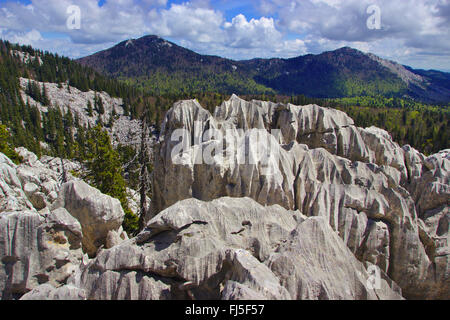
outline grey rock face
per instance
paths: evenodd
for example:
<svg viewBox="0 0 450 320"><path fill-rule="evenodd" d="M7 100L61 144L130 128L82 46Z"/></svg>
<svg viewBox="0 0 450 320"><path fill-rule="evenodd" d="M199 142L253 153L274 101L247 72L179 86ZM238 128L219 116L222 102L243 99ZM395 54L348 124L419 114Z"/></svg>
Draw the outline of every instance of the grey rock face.
<svg viewBox="0 0 450 320"><path fill-rule="evenodd" d="M143 299L145 292L153 298L236 299L295 299L299 298L322 299L401 299L401 290L392 283L381 279L379 289L367 287L368 273L363 264L356 259L323 218L319 217L306 218L297 211L289 211L277 205L265 207L249 198L220 198L207 203L195 199L186 199L165 210L150 221L146 229L135 238L124 242L107 250L101 250L95 258L80 268L80 273L75 274L67 283L85 292L88 299ZM141 290L145 283L148 291Z"/></svg>
<svg viewBox="0 0 450 320"><path fill-rule="evenodd" d="M357 260L335 232L331 229L326 220L321 217L311 217L299 225L291 234L289 241L283 244L281 248L271 256L268 265L286 288L294 299L307 300L332 300L401 299L401 290L394 291L385 281L381 282L379 288L372 289L368 284L368 277L367 272L363 265Z"/></svg>
<svg viewBox="0 0 450 320"><path fill-rule="evenodd" d="M25 150L20 150L26 162L18 167L0 153L0 278L1 298L44 299L372 299L397 299L408 298L449 299L449 278L449 149L427 157L408 146L400 148L385 131L377 128L357 128L349 117L342 112L314 106L296 106L257 101L247 102L234 96L217 108L213 116L195 101L180 101L168 112L163 124L161 139L155 149L154 192L147 226L136 238L129 239L120 227L124 215L119 202L72 178L61 187L57 178L58 160L43 157L39 160ZM178 158L172 156L179 141L171 141L171 135L178 129L189 129L188 139L191 143ZM268 144L279 157L266 162L256 157L255 149ZM199 158L221 143L224 137L225 149L223 154L215 153L208 162L198 162ZM233 144L227 143L230 136L212 137L204 133L213 128L225 134L230 129ZM262 142L250 143L256 129L261 129ZM255 163L241 163L241 156L257 159ZM251 148L242 155L238 149L250 144ZM43 204L33 197L42 195Z"/></svg>
<svg viewBox="0 0 450 320"><path fill-rule="evenodd" d="M286 105L257 101L248 102L235 96L222 104L212 115L193 100L179 102L168 112L164 121L159 144L155 147L154 196L151 207L153 216L181 200L193 197L207 202L222 197L249 197L264 205L277 204L289 210L299 210L307 216L322 216L339 235L354 255L362 262L375 264L401 286L407 298L448 298L448 239L449 159L447 150L427 158L408 146L401 148L386 131L373 127L364 129L355 127L352 119L342 112L313 105L303 106ZM263 129L262 135L273 147L270 151L279 155L275 162L244 164L239 162L239 149L247 142L252 129ZM216 129L224 136L225 155L221 158L216 157L209 163L198 161L210 147L220 145L220 139L206 136L208 129ZM172 135L180 128L187 129L189 143L181 157L173 158L174 151L179 145L179 139L172 139ZM231 130L236 142L234 149L227 139L226 130ZM281 134L271 135L278 128ZM269 168L273 175L263 173Z"/></svg>
<svg viewBox="0 0 450 320"><path fill-rule="evenodd" d="M94 256L99 248L105 245L108 233L113 230L117 231L121 226L125 215L119 200L103 194L98 190L88 185L82 181L70 181L62 186L57 200L53 206L53 210L60 208L64 208L76 219L80 222L83 234L83 251L87 253L91 256Z"/></svg>
<svg viewBox="0 0 450 320"><path fill-rule="evenodd" d="M55 286L61 286L78 266L82 254L81 249L81 240L80 227L69 218L66 225L61 213L56 213L56 217L51 216L47 219L41 216L36 211L18 211L14 212L1 212L0 217L0 253L2 264L0 271L1 299L8 299L17 298L42 283L49 283Z"/></svg>
<svg viewBox="0 0 450 320"><path fill-rule="evenodd" d="M55 158L46 157L39 161L35 155L20 147L18 151L24 159L24 163L17 166L1 153L0 156L0 299L15 299L38 287L29 296L40 298L48 294L47 298L62 299L82 298L84 294L75 292L71 287L60 288L79 268L83 255L82 247L84 230L90 230L89 227L82 229L80 222L62 206L56 206L56 193L60 188L58 180L60 165L60 159L52 166ZM90 192L96 199L89 208L89 212L95 216L91 222L96 224L97 229L102 230L102 223L108 224L106 229L121 232L120 222L123 217L123 211L118 210L115 202L95 189L89 189L82 185L81 189ZM41 196L41 203L37 202L36 195ZM67 199L74 199L69 192ZM116 217L119 221L117 226L114 221ZM73 209L68 200L67 207ZM73 163L65 161L65 166ZM69 180L74 178L68 173ZM120 232L119 237L125 238ZM49 209L54 204L55 208ZM48 288L53 288L51 293Z"/></svg>
<svg viewBox="0 0 450 320"><path fill-rule="evenodd" d="M86 299L84 291L70 285L66 285L62 287L56 288L49 284L42 284L24 295L19 300L84 300Z"/></svg>

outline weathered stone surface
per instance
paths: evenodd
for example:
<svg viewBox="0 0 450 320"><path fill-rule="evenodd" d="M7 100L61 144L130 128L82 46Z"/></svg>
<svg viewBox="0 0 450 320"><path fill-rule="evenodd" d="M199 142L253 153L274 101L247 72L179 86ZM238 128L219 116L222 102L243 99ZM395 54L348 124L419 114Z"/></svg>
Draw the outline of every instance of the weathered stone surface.
<svg viewBox="0 0 450 320"><path fill-rule="evenodd" d="M355 127L352 119L342 112L313 105L303 106L285 105L256 101L247 102L234 96L216 109L214 116L192 100L178 102L167 114L162 127L160 142L155 148L154 197L152 204L152 216L181 200L193 197L207 202L224 196L249 197L264 205L278 204L287 209L298 209L307 216L323 216L360 261L376 264L401 286L405 295L410 298L433 297L448 298L448 293L444 294L448 277L447 268L435 263L439 259L445 261L446 255L435 255L436 247L447 246L448 227L446 215L449 197L448 180L448 157L445 151L427 158L408 146L400 148L386 131L373 127L364 129ZM262 136L271 146L276 141L271 151L279 157L270 163L257 162L253 164L239 162L239 151L249 140L252 130L263 129ZM199 160L208 148L220 145L221 138L205 136L208 129L216 129L225 137L225 154L223 158L215 157L208 164ZM172 156L179 145L179 139L172 140L172 134L179 128L187 129L189 144L179 158ZM235 144L234 150L225 134L226 130L231 130ZM247 153L251 156L257 143L252 143ZM278 128L282 133L274 136L269 133ZM432 236L433 229L446 236ZM435 210L428 213L428 220L423 217L426 210Z"/></svg>
<svg viewBox="0 0 450 320"><path fill-rule="evenodd" d="M47 157L39 159L25 149L17 149L25 160L18 167L0 153L0 298L47 299L371 299L398 299L405 298L448 299L450 291L449 252L449 187L450 149L426 157L409 146L399 147L386 131L376 128L358 128L345 113L313 105L298 106L256 101L247 102L234 95L211 115L194 100L177 102L167 114L163 123L160 141L155 149L154 194L147 226L137 237L129 239L120 227L124 215L120 203L70 176L69 182L61 186L61 159ZM189 146L176 158L172 154L179 142L170 138L177 129L188 129ZM258 151L268 148L273 155L268 162L258 157ZM374 289L370 284L373 270L377 270L382 278ZM79 169L76 163L65 162L66 172ZM136 193L130 192L133 208L138 207ZM207 136L208 129L214 129L223 135ZM223 143L225 153L213 153ZM243 158L254 162L242 163ZM256 133L261 140L253 140Z"/></svg>
<svg viewBox="0 0 450 320"><path fill-rule="evenodd" d="M62 162L60 158L56 158L44 156L40 159L33 153L22 147L16 148L16 152L23 158L23 162L19 165L15 167L17 176L29 201L36 210L41 210L50 206L56 200L56 196L60 188L62 180L62 165L64 165L67 180L70 181L75 179L70 172L80 170L81 166L78 163L66 160Z"/></svg>
<svg viewBox="0 0 450 320"><path fill-rule="evenodd" d="M108 232L112 230L119 230L122 224L125 215L119 200L103 194L98 190L88 185L82 181L70 181L62 186L58 199L53 206L53 210L60 208L64 208L75 218L80 222L83 234L83 251L87 253L91 256L94 256L99 248L105 245Z"/></svg>
<svg viewBox="0 0 450 320"><path fill-rule="evenodd" d="M0 153L0 185L1 189L0 202L0 299L16 299L44 283L56 289L49 295L55 299L82 298L70 287L59 289L78 270L82 257L82 241L83 237L82 228L79 221L62 206L51 210L48 205L55 201L60 187L58 182L60 159L52 166L54 158L48 157L42 162L32 153L23 148L18 148L18 152L25 161L19 165L15 165L4 155ZM116 208L112 205L99 207L103 212L93 212L94 216L103 217L111 217L111 208ZM106 197L94 189L89 191L101 201ZM46 291L45 286L30 296L42 297ZM120 232L119 237L126 239L119 225L115 230ZM101 219L97 223L96 227L102 230L102 223ZM73 179L69 172L68 179ZM65 165L72 162L64 161ZM107 221L110 226L112 221Z"/></svg>
<svg viewBox="0 0 450 320"><path fill-rule="evenodd" d="M70 285L66 285L62 287L56 288L49 284L42 284L24 295L19 300L86 300L84 291L80 289Z"/></svg>
<svg viewBox="0 0 450 320"><path fill-rule="evenodd" d="M256 299L259 295L260 299L279 300L288 300L292 299L288 291L281 285L279 280L271 271L267 266L261 263L248 251L241 249L227 251L227 261L232 267L225 276L226 281L222 293L222 299L229 300Z"/></svg>
<svg viewBox="0 0 450 320"><path fill-rule="evenodd" d="M401 293L394 292L385 281L381 281L380 288L374 290L367 285L369 277L365 268L353 255L338 236L330 227L325 219L321 217L312 217L298 225L291 235L289 241L282 245L279 250L271 256L268 264L270 269L281 279L281 283L287 288L292 298L303 300L337 300L344 299L348 300L381 299L401 299Z"/></svg>
<svg viewBox="0 0 450 320"><path fill-rule="evenodd" d="M113 247L128 239L128 235L125 231L124 232L122 227L120 227L119 230L110 230L107 235L105 244L105 248L108 249Z"/></svg>
<svg viewBox="0 0 450 320"><path fill-rule="evenodd" d="M22 184L17 173L17 166L8 158L3 154L0 153L0 212L32 209L33 207L30 201L29 201L22 188Z"/></svg>
<svg viewBox="0 0 450 320"><path fill-rule="evenodd" d="M1 299L17 298L42 283L49 283L55 286L59 286L64 283L77 267L82 254L80 249L81 239L78 226L70 219L64 220L61 212L57 212L55 218L51 213L47 219L34 211L18 211L14 212L4 212L0 214L0 254L2 265L0 271Z"/></svg>
<svg viewBox="0 0 450 320"><path fill-rule="evenodd" d="M375 290L366 287L368 274L362 263L358 261L324 219L319 217L306 218L297 211L289 211L277 205L265 207L249 198L220 198L207 203L195 199L186 199L166 209L148 223L147 227L138 237L121 243L108 250L101 250L95 258L80 268L80 272L69 279L70 284L85 291L88 298L115 299L143 298L140 288L142 281L147 281L153 298L158 297L208 299L284 299L301 298L292 287L299 288L299 281L309 281L313 287L318 283L324 283L334 294L310 296L308 298L389 299L401 298L401 290L381 279L381 288ZM288 264L280 261L281 257L293 259L306 259L304 263ZM310 270L322 274L316 277L314 273L304 279L306 264L311 264ZM347 293L336 293L345 289ZM299 276L293 277L293 270ZM339 271L334 270L336 264ZM130 293L125 295L122 291Z"/></svg>

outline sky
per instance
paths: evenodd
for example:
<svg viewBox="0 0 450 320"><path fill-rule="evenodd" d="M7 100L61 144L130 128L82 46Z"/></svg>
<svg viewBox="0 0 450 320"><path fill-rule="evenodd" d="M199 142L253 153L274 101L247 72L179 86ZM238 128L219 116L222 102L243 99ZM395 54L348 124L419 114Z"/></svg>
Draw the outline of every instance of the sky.
<svg viewBox="0 0 450 320"><path fill-rule="evenodd" d="M450 0L215 0L16 0L0 0L0 38L34 47L74 58L82 57L110 47L124 40L151 34L157 35L202 54L216 55L237 60L274 57L287 58L311 53L315 54L348 46L417 68L450 71Z"/></svg>

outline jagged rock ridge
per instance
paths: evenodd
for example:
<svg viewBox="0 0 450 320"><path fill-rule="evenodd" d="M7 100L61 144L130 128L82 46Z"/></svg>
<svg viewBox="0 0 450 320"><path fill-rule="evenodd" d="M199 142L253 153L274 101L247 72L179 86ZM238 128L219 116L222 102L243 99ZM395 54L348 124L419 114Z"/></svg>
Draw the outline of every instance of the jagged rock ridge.
<svg viewBox="0 0 450 320"><path fill-rule="evenodd" d="M216 109L213 116L195 101L181 101L168 111L163 126L160 142L155 151L153 215L181 200L193 197L207 202L224 196L249 197L264 205L278 204L289 210L298 210L308 216L323 216L360 261L376 264L402 287L405 296L410 298L431 297L448 297L449 287L448 247L449 149L427 158L409 146L401 148L386 131L374 127L363 129L355 126L352 119L342 112L313 105L303 106L285 105L259 101L247 102L234 96ZM267 164L273 166L275 174L268 176L263 173L266 165L260 162L253 165L239 164L239 152L226 152L226 156L210 164L198 163L198 157L213 144L225 143L227 151L231 148L229 143L203 137L204 132L212 128L224 134L230 128L238 135L237 149L245 145L246 136L253 129L261 129L268 136L267 141L278 139L274 152L279 154L277 162ZM180 162L174 163L171 155L178 142L170 140L174 131L180 128L188 129L195 144L185 150ZM278 128L282 133L276 138L269 133Z"/></svg>
<svg viewBox="0 0 450 320"><path fill-rule="evenodd" d="M86 198L83 183L71 181L57 188L59 193L44 217L34 206L27 195L34 188L24 188L17 176L17 168L5 159L2 169L2 188L7 191L2 199L0 244L3 266L0 281L3 298L43 299L354 299L449 298L448 236L449 150L427 157L408 146L402 148L392 141L388 133L376 128L357 128L349 117L341 112L314 106L297 106L258 101L247 102L234 96L216 109L213 116L193 100L179 102L167 113L155 152L152 211L145 229L133 239L123 238L115 222L122 214L105 214L112 199L104 201ZM255 128L280 156L267 163L242 164L238 148L247 145ZM60 254L33 244L37 236L34 232L45 224L45 230L38 234L74 244L65 253L68 271L61 272ZM220 138L203 135L207 130L214 128L223 133L229 128L235 148L226 143L222 158L216 153L209 163L198 163L199 155L222 142ZM16 248L31 248L27 256L45 256L53 267L43 269L47 264L32 263L36 271L26 273L25 254L8 252L14 242L6 230L15 230ZM179 145L170 139L176 129L188 129L190 145L179 158L173 158L173 150ZM93 220L98 230L110 226L98 239L93 236L89 227ZM368 285L375 265L381 280L376 287ZM29 221L25 228L4 228L18 219ZM19 274L29 274L28 281L14 277ZM76 205L88 202L81 211ZM252 148L245 156L254 156ZM18 270L11 274L11 266Z"/></svg>

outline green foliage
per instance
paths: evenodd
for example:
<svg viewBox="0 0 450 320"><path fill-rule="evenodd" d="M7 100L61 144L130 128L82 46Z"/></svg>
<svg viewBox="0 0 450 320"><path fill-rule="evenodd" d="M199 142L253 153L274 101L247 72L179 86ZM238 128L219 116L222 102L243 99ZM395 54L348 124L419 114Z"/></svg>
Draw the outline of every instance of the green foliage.
<svg viewBox="0 0 450 320"><path fill-rule="evenodd" d="M122 164L118 152L112 147L109 135L99 124L88 131L86 144L87 148L87 158L85 162L87 169L87 173L85 177L86 181L97 188L102 192L115 198L119 199L125 212L125 219L123 224L124 230L131 234L137 230L138 226L138 218L129 210L126 189L126 182L122 175Z"/></svg>
<svg viewBox="0 0 450 320"><path fill-rule="evenodd" d="M396 98L387 98L379 96L374 97L359 97L338 99L331 101L327 101L328 106L342 110L355 120L355 124L362 127L375 126L385 129L392 135L393 139L401 145L409 144L425 154L431 154L449 147L450 117L450 106L427 105L412 100Z"/></svg>
<svg viewBox="0 0 450 320"><path fill-rule="evenodd" d="M10 135L8 131L6 126L0 124L0 152L4 154L11 159L14 163L19 164L22 160L20 156L15 151L11 146L10 139Z"/></svg>
<svg viewBox="0 0 450 320"><path fill-rule="evenodd" d="M235 61L215 56L202 55L154 36L147 36L136 40L131 44L123 42L109 49L79 60L82 64L90 66L102 73L139 88L151 95L175 95L209 92L217 92L223 94L272 94L297 95L302 94L319 98L333 98L380 95L400 98L407 95L425 101L450 101L450 74L436 71L410 70L421 75L426 81L420 85L409 84L401 79L398 75L382 65L377 59L352 48L344 48L316 55L308 55L287 59L256 59L244 61Z"/></svg>
<svg viewBox="0 0 450 320"><path fill-rule="evenodd" d="M94 107L95 111L96 111L101 115L102 115L106 112L105 111L102 99L101 98L99 95L95 95L94 100Z"/></svg>
<svg viewBox="0 0 450 320"><path fill-rule="evenodd" d="M87 115L90 117L94 116L93 115L93 110L92 106L91 101L88 101L87 108L86 107Z"/></svg>

